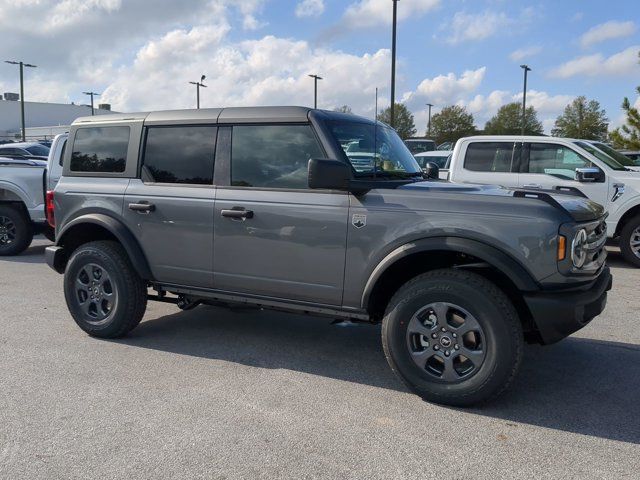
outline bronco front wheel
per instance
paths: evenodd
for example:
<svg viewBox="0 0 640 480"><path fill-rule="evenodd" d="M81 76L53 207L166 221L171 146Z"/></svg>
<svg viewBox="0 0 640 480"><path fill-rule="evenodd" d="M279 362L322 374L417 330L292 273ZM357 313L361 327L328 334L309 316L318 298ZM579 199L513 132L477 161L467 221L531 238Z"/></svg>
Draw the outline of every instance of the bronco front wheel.
<svg viewBox="0 0 640 480"><path fill-rule="evenodd" d="M138 325L142 318L146 309L147 297L146 283L141 279L131 264L124 249L117 242L107 241L96 241L81 246L72 255L65 270L64 283L65 298L70 312L78 326L90 335L102 338L114 338L123 336Z"/></svg>
<svg viewBox="0 0 640 480"><path fill-rule="evenodd" d="M389 303L382 325L382 341L387 360L391 367L407 386L428 401L455 406L469 406L495 398L509 386L519 368L523 347L523 332L517 313L505 294L493 284L480 275L462 270L444 269L426 273L415 278L400 288Z"/></svg>

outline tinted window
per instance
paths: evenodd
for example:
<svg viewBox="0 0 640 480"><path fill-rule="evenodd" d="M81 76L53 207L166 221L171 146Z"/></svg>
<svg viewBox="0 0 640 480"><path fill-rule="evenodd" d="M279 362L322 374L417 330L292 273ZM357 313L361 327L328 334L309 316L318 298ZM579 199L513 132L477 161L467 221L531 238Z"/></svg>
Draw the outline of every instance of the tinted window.
<svg viewBox="0 0 640 480"><path fill-rule="evenodd" d="M466 151L464 164L464 168L471 171L492 172L514 172L514 142L478 142L469 144Z"/></svg>
<svg viewBox="0 0 640 480"><path fill-rule="evenodd" d="M79 128L76 133L72 153L70 169L77 172L88 172L117 173L125 170L130 128L126 126L115 126L111 127L95 127Z"/></svg>
<svg viewBox="0 0 640 480"><path fill-rule="evenodd" d="M19 149L13 148L2 148L4 149L0 149L0 153L4 153L6 155L23 155L26 153L25 152Z"/></svg>
<svg viewBox="0 0 640 480"><path fill-rule="evenodd" d="M529 149L529 158L528 173L535 173L551 175L572 180L575 179L575 168L592 167L591 162L570 148L556 144L532 143Z"/></svg>
<svg viewBox="0 0 640 480"><path fill-rule="evenodd" d="M233 126L231 165L231 183L235 186L278 188L308 188L307 174L308 170L308 160L312 158L320 158L325 157L309 125L266 125L262 126Z"/></svg>
<svg viewBox="0 0 640 480"><path fill-rule="evenodd" d="M64 165L63 164L64 157L66 148L67 140L66 138L63 142L60 154L59 163L60 166Z"/></svg>
<svg viewBox="0 0 640 480"><path fill-rule="evenodd" d="M213 181L213 169L216 134L216 127L206 126L183 126L178 127L152 127L147 130L143 164L146 168L146 173L150 175L153 181L162 183L201 184L211 185Z"/></svg>
<svg viewBox="0 0 640 480"><path fill-rule="evenodd" d="M26 147L25 150L27 150L30 154L40 156L48 156L50 150L48 147L41 145L33 145L35 146Z"/></svg>

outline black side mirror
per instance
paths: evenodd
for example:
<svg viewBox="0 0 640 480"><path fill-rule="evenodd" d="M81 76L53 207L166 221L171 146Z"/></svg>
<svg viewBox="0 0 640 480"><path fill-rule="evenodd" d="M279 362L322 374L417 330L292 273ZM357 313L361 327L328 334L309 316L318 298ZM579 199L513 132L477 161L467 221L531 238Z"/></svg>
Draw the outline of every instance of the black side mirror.
<svg viewBox="0 0 640 480"><path fill-rule="evenodd" d="M310 159L308 165L308 184L309 188L314 189L349 190L349 185L351 177L351 170L350 166L337 160L327 159Z"/></svg>
<svg viewBox="0 0 640 480"><path fill-rule="evenodd" d="M428 162L423 169L425 176L429 179L435 179L435 180L439 179L439 168L437 164L433 162Z"/></svg>
<svg viewBox="0 0 640 480"><path fill-rule="evenodd" d="M578 182L585 183L596 182L600 182L604 181L604 177L603 173L599 168L595 167L586 167L584 168L576 168L575 173L576 171L575 178Z"/></svg>

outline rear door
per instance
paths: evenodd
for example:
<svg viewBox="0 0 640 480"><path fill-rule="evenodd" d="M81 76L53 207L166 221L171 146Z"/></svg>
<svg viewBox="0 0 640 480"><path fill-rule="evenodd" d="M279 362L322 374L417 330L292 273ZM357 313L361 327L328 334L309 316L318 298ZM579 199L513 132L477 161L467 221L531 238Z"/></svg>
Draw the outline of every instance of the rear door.
<svg viewBox="0 0 640 480"><path fill-rule="evenodd" d="M213 211L215 196L213 176L217 127L210 125L153 125L145 128L139 178L131 180L125 194L123 215L129 227L137 238L146 256L154 278L163 283L200 287L211 287L213 278Z"/></svg>
<svg viewBox="0 0 640 480"><path fill-rule="evenodd" d="M455 168L461 173L452 177L454 182L461 178L463 183L492 184L501 185L507 187L517 187L519 179L519 168L521 143L512 141L472 141L461 149L462 163Z"/></svg>
<svg viewBox="0 0 640 480"><path fill-rule="evenodd" d="M231 127L221 127L219 143L221 147L217 172L223 179L218 185L214 218L214 285L218 290L339 306L342 300L349 198L348 193L308 189L307 181L308 159L326 156L309 124L269 125L238 125Z"/></svg>
<svg viewBox="0 0 640 480"><path fill-rule="evenodd" d="M603 178L602 182L581 183L575 180L576 168L583 168L595 166L590 160L571 148L560 143L542 142L527 142L523 149L523 159L520 176L520 187L531 189L554 189L558 187L570 187L580 191L592 200L606 207L608 203L608 179Z"/></svg>

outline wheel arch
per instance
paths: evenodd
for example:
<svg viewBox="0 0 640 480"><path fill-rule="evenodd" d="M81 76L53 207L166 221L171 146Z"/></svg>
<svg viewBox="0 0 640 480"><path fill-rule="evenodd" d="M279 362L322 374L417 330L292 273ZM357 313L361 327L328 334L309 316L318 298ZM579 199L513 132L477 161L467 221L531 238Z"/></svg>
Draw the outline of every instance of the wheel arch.
<svg viewBox="0 0 640 480"><path fill-rule="evenodd" d="M62 269L65 266L70 254L80 246L91 241L100 240L112 240L118 242L125 250L134 268L141 278L148 280L153 280L149 265L143 251L135 237L123 223L115 218L102 213L88 213L80 216L67 223L57 234L56 245L63 247L67 254Z"/></svg>
<svg viewBox="0 0 640 480"><path fill-rule="evenodd" d="M616 237L619 236L626 223L631 219L637 216L640 216L640 204L636 204L628 209L621 217L616 226L615 235Z"/></svg>
<svg viewBox="0 0 640 480"><path fill-rule="evenodd" d="M368 311L373 318L381 318L388 302L400 286L416 276L427 271L442 268L452 267L470 269L484 276L500 287L512 300L521 317L525 330L536 331L530 312L523 299L522 292L539 290L539 286L531 275L519 262L500 250L478 241L459 237L438 237L419 240L404 245L389 253L376 267L369 278L362 296L362 308Z"/></svg>

